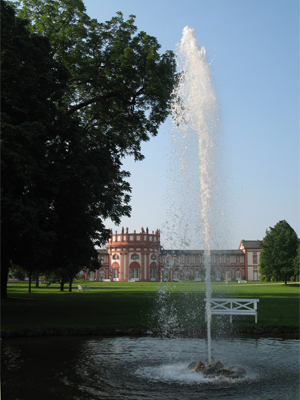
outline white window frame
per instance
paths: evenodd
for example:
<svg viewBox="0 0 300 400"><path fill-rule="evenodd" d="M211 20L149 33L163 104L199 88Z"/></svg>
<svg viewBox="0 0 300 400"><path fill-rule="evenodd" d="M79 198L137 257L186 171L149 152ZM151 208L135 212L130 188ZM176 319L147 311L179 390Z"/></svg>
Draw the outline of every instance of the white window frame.
<svg viewBox="0 0 300 400"><path fill-rule="evenodd" d="M119 272L120 271L116 268L113 268L113 276L114 280L116 278L118 278Z"/></svg>
<svg viewBox="0 0 300 400"><path fill-rule="evenodd" d="M173 274L173 280L179 280L180 278L179 271L177 270L175 270Z"/></svg>
<svg viewBox="0 0 300 400"><path fill-rule="evenodd" d="M225 275L225 280L227 281L231 281L231 272L228 268L228 270L226 270Z"/></svg>
<svg viewBox="0 0 300 400"><path fill-rule="evenodd" d="M151 280L155 280L156 278L156 269L155 268L151 268L150 271L150 278Z"/></svg>
<svg viewBox="0 0 300 400"><path fill-rule="evenodd" d="M139 269L137 268L132 268L131 267L130 272L131 279L139 279Z"/></svg>

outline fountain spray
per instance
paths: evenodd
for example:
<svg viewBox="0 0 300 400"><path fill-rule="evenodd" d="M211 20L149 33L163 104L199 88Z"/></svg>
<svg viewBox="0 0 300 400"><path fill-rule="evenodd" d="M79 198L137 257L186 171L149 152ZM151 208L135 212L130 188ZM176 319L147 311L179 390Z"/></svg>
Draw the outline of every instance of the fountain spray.
<svg viewBox="0 0 300 400"><path fill-rule="evenodd" d="M200 48L195 38L194 30L186 26L183 31L183 35L177 53L177 59L178 69L181 74L180 82L174 93L174 98L172 109L173 123L175 127L183 132L186 137L190 136L197 137L199 151L198 156L199 160L198 165L200 185L200 189L201 223L205 246L204 256L206 295L207 329L208 353L208 363L211 364L211 305L210 301L212 292L210 275L211 269L210 253L211 247L211 225L213 212L212 207L214 192L214 187L216 183L215 170L215 152L218 134L220 125L219 120L219 112L216 94L212 83L211 74L204 47Z"/></svg>

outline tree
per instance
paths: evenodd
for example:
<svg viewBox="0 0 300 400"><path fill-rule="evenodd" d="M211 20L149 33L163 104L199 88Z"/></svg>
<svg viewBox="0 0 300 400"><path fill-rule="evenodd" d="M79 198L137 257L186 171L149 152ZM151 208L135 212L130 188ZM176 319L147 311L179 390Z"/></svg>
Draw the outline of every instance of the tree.
<svg viewBox="0 0 300 400"><path fill-rule="evenodd" d="M266 235L260 243L262 249L259 263L260 273L267 276L269 281L273 276L277 280L284 280L285 285L294 273L294 260L297 254L298 242L297 234L285 220L279 222L273 227L266 231Z"/></svg>
<svg viewBox="0 0 300 400"><path fill-rule="evenodd" d="M49 37L54 58L61 60L70 73L67 90L64 97L65 114L78 116L86 134L105 145L106 149L118 157L133 155L136 160L143 159L140 144L158 133L158 127L166 118L170 111L171 94L177 81L175 58L171 50L159 55L160 46L155 38L142 31L138 32L134 22L135 18L132 14L126 22L121 12L103 24L87 16L83 2L79 0L24 0L19 2L23 6L19 12L19 16L29 18L31 22L31 31Z"/></svg>
<svg viewBox="0 0 300 400"><path fill-rule="evenodd" d="M12 277L21 281L24 281L25 279L25 271L21 268L15 265L12 265L9 270L9 275L12 279Z"/></svg>
<svg viewBox="0 0 300 400"><path fill-rule="evenodd" d="M157 134L159 125L164 121L169 113L173 88L177 81L173 52L159 53L160 46L155 38L136 30L133 15L125 22L121 13L106 23L99 23L86 15L82 0L23 0L16 5L19 18L9 16L13 20L2 25L5 39L2 44L2 57L5 73L14 75L13 79L5 80L4 98L6 103L12 105L4 112L5 130L3 135L6 155L3 165L5 180L3 193L7 218L3 226L7 244L6 265L12 261L30 271L38 266L68 271L69 282L83 266L94 265L97 255L94 246L104 243L110 234L103 221L109 218L118 225L123 215L130 216L130 186L126 180L130 174L122 169L122 159L129 154L137 160L143 159L140 143ZM46 69L37 68L33 41L44 45L46 62L38 62L38 66ZM15 176L10 173L9 162L18 170L18 190L10 193L10 178ZM52 91L39 92L45 80ZM23 112L23 120L13 119L18 114L16 104ZM27 41L32 48L27 57L26 46L21 40ZM28 160L32 162L31 174L27 174ZM22 96L18 95L18 86L23 89ZM11 39L17 43L11 48ZM15 63L10 62L11 57L16 59ZM12 260L14 254L21 255ZM22 69L24 62L28 69ZM22 32L17 31L22 25Z"/></svg>
<svg viewBox="0 0 300 400"><path fill-rule="evenodd" d="M298 242L297 253L294 259L293 265L294 269L294 274L295 278L299 280L300 272L300 248L299 239Z"/></svg>
<svg viewBox="0 0 300 400"><path fill-rule="evenodd" d="M1 296L5 298L7 294L7 277L9 269L12 263L24 268L29 275L41 265L51 253L51 249L55 239L54 223L55 217L51 207L54 189L56 183L51 173L51 164L49 160L49 145L55 138L53 123L58 115L56 103L61 96L66 85L68 73L59 61L53 59L48 39L35 34L30 34L27 29L28 22L15 17L14 10L5 2L1 0L1 26L2 30L1 55L1 123L2 127L1 148L1 204L2 208L1 219L2 239L1 260Z"/></svg>

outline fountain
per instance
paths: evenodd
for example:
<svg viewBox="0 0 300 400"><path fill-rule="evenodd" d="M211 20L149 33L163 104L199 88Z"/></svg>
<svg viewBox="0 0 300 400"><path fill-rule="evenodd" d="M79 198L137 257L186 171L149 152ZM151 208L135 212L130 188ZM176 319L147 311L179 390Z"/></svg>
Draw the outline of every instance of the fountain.
<svg viewBox="0 0 300 400"><path fill-rule="evenodd" d="M195 222L185 224L191 230L197 231L201 230L204 242L204 258L206 297L207 347L207 362L198 361L190 363L189 368L204 375L217 376L221 374L234 378L243 376L247 373L243 367L233 367L224 368L224 363L219 360L212 362L211 347L211 320L212 314L230 314L228 313L255 315L257 321L256 305L259 300L247 300L246 305L242 304L238 299L233 299L228 303L229 309L217 299L212 299L211 272L211 264L212 232L216 232L216 221L221 219L220 210L217 206L218 183L219 184L216 161L219 156L218 146L220 129L219 112L216 93L212 81L209 65L204 47L199 47L195 37L193 29L185 26L177 54L177 64L180 75L180 81L173 94L174 98L172 106L173 128L173 135L176 146L175 159L177 158L176 168L173 172L174 177L180 175L184 177L185 182L177 184L177 188L184 189L186 193L193 193L200 211L189 212L198 223L199 229L192 226ZM186 198L181 209L182 214L188 206L190 200ZM168 322L176 322L176 315L172 315ZM166 290L163 286L161 293L162 301ZM176 197L179 193L174 189L172 194ZM233 304L237 304L236 310L233 310ZM186 240L180 242L182 247ZM254 303L253 309L248 305ZM182 226L177 230L182 231ZM198 179L198 185L194 184ZM168 266L172 269L172 263ZM165 305L162 310L166 310Z"/></svg>
<svg viewBox="0 0 300 400"><path fill-rule="evenodd" d="M222 359L226 359L229 365L243 364L248 371L245 377L235 378L224 375L203 375L187 368L189 361L196 354L204 358L206 353L206 339L141 337L84 337L23 338L2 340L2 395L7 400L24 399L39 398L50 400L54 398L94 400L102 399L143 400L205 399L214 399L248 400L259 399L266 400L299 399L299 340L263 338L257 339L242 338L213 340L213 349Z"/></svg>
<svg viewBox="0 0 300 400"><path fill-rule="evenodd" d="M200 179L193 173L192 179L198 179L201 186L201 222L205 247L206 287L207 309L208 313L207 340L199 338L162 337L151 335L140 337L99 337L95 336L39 338L21 338L2 340L3 397L7 399L32 399L32 392L37 397L45 400L62 397L66 400L81 399L173 399L220 399L229 398L233 400L272 399L299 399L299 339L265 338L221 338L211 341L210 326L211 321L210 302L212 292L210 280L210 248L212 247L211 226L215 226L213 210L216 178L213 161L215 157L219 125L218 108L204 49L199 49L192 30L185 27L178 55L178 61L182 63L182 78L178 93L184 102L173 104L174 121L199 149L196 163L194 159L189 159L190 165L199 172ZM176 310L170 305L168 312L173 319L171 323L176 327ZM188 309L193 318L197 318L198 304ZM189 362L194 358L196 353L204 361L207 353L207 361L194 363ZM213 360L211 353L211 348L221 359L209 367ZM180 159L180 165L184 172L187 165ZM244 368L236 367L241 363ZM186 148L181 146L179 152ZM162 301L167 297L161 295ZM224 368L227 364L233 367Z"/></svg>
<svg viewBox="0 0 300 400"><path fill-rule="evenodd" d="M174 94L175 99L181 99L174 101L172 111L174 127L176 131L183 132L183 137L189 140L191 136L196 137L198 142L198 160L197 165L200 182L201 222L204 241L204 256L206 295L207 330L208 364L211 364L211 303L210 303L212 291L210 274L211 272L210 260L211 240L211 222L213 211L212 206L214 199L216 178L215 173L215 152L217 145L217 138L219 130L219 114L216 94L212 83L209 65L207 61L205 49L198 46L193 29L185 26L177 55L178 64L178 68L181 74L180 83Z"/></svg>

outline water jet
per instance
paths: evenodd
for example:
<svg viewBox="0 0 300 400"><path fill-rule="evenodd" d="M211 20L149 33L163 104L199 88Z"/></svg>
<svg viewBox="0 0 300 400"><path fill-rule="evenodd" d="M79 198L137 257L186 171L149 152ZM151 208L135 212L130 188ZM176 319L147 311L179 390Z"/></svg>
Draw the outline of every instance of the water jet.
<svg viewBox="0 0 300 400"><path fill-rule="evenodd" d="M197 165L199 177L200 189L201 223L204 240L204 258L206 293L207 339L208 363L211 364L211 296L212 292L211 281L211 226L214 200L216 179L214 164L218 133L220 128L217 98L212 82L211 74L204 47L199 47L195 37L194 30L186 26L183 31L181 42L179 46L177 56L178 66L181 76L180 82L174 93L174 100L172 109L173 123L176 128L185 137L193 136L197 138L198 146L198 160ZM181 169L186 170L182 165Z"/></svg>

